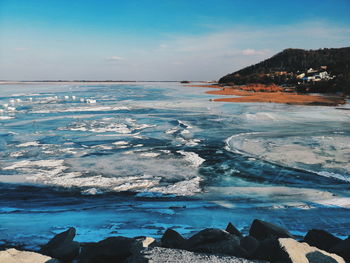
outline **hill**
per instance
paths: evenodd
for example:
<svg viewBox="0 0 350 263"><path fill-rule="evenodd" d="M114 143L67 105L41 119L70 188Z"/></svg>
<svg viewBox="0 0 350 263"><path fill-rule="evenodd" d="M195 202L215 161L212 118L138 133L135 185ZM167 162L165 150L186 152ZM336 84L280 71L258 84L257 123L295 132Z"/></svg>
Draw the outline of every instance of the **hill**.
<svg viewBox="0 0 350 263"><path fill-rule="evenodd" d="M313 50L293 49L286 49L270 58L251 66L245 68L220 78L219 83L226 84L242 85L255 83L270 84L275 84L295 87L298 92L343 92L350 95L350 47L344 48L337 48Z"/></svg>

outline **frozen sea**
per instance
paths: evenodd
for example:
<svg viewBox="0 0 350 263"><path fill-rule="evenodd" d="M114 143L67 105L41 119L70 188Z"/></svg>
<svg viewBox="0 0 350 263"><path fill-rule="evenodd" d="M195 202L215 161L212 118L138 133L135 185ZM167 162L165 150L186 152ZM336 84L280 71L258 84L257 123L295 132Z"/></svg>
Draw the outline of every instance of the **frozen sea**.
<svg viewBox="0 0 350 263"><path fill-rule="evenodd" d="M270 221L286 227L298 236L313 228L325 229L339 236L350 236L350 104L337 107L300 106L266 103L235 103L211 102L212 95L205 94L206 88L184 86L177 83L149 83L89 84L0 84L0 244L10 242L32 248L47 241L52 235L72 226L77 228L77 241L97 241L112 235L133 236L148 235L158 237L169 227L187 235L205 227L224 227L231 222L244 232L248 232L249 225L254 218Z"/></svg>

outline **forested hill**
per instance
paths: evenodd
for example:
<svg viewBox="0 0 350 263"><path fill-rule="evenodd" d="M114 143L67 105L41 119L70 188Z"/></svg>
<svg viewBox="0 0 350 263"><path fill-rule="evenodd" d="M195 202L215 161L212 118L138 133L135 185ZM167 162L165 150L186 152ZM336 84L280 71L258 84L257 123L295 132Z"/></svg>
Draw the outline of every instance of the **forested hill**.
<svg viewBox="0 0 350 263"><path fill-rule="evenodd" d="M312 91L329 92L342 91L350 94L350 47L344 48L337 48L313 50L293 49L287 49L277 54L272 57L254 65L247 67L223 77L219 80L219 83L230 83L238 85L252 83L270 83L292 85L298 86L301 89L307 87ZM326 72L328 78L321 78L317 75L313 80L310 76L311 72L310 68L312 68L314 73ZM305 76L301 75L305 72Z"/></svg>

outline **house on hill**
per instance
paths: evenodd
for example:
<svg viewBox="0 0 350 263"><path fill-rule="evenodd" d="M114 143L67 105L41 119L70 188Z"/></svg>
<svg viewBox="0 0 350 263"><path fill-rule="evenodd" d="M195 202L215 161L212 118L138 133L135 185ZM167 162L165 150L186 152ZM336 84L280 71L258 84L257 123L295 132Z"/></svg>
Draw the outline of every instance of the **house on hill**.
<svg viewBox="0 0 350 263"><path fill-rule="evenodd" d="M321 66L320 69L316 69L310 68L305 72L307 73L302 73L298 75L297 74L297 78L302 80L304 83L307 82L327 81L334 78L334 76L332 76L326 71L327 67L328 66Z"/></svg>

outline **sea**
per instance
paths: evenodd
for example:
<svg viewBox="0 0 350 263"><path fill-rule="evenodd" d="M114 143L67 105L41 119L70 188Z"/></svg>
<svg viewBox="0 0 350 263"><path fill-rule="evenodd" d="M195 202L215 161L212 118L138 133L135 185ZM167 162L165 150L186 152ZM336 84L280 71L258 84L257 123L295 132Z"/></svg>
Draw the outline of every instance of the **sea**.
<svg viewBox="0 0 350 263"><path fill-rule="evenodd" d="M225 228L229 221L244 233L248 233L251 222L256 218L278 224L288 229L295 235L301 237L310 229L324 229L340 237L350 236L350 103L336 107L322 106L302 106L268 103L235 103L210 101L216 96L205 94L212 88L192 87L173 82L132 82L125 83L25 83L0 85L0 244L11 244L33 249L46 242L54 235L72 226L77 229L76 240L82 242L98 241L111 236L145 236L160 237L168 227L186 236L207 227Z"/></svg>

